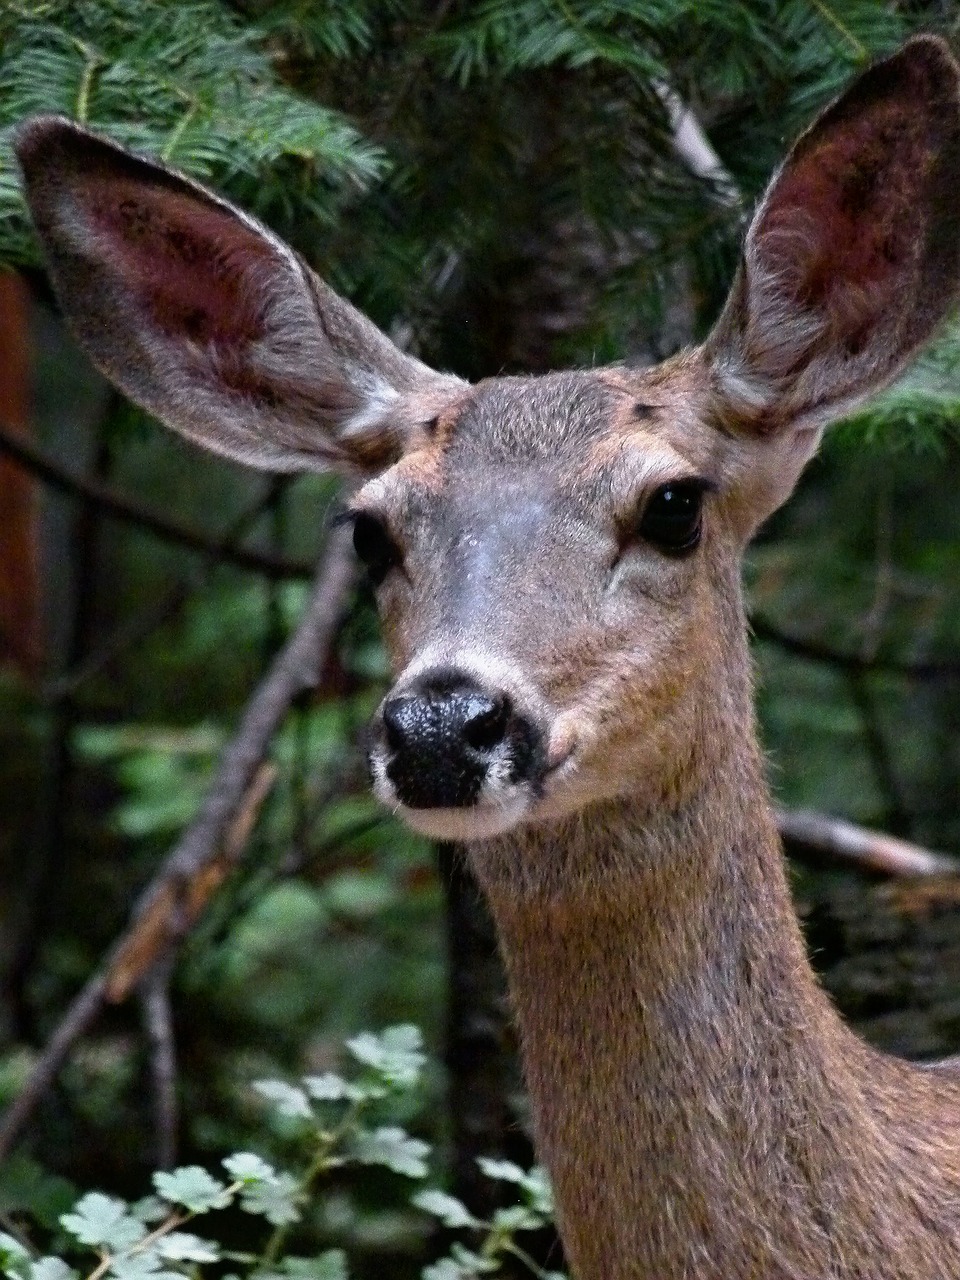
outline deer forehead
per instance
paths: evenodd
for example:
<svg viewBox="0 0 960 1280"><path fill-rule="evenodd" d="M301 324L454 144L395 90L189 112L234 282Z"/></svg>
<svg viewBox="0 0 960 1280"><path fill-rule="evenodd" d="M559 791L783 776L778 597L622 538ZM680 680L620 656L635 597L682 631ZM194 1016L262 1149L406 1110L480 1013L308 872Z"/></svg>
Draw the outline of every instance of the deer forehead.
<svg viewBox="0 0 960 1280"><path fill-rule="evenodd" d="M505 512L548 518L562 507L605 525L616 518L629 518L643 496L664 483L697 477L715 481L722 465L713 435L697 421L688 397L664 382L658 371L601 370L485 380L449 404L400 461L361 489L356 504L388 516L402 533L440 513L483 528Z"/></svg>

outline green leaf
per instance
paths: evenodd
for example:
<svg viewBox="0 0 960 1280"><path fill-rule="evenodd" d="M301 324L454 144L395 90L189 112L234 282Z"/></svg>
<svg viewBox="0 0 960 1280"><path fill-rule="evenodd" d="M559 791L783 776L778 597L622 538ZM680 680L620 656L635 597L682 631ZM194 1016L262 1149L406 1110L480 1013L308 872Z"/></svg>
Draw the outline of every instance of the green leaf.
<svg viewBox="0 0 960 1280"><path fill-rule="evenodd" d="M499 1269L499 1263L495 1260L476 1253L456 1241L451 1247L451 1258L465 1271L491 1272Z"/></svg>
<svg viewBox="0 0 960 1280"><path fill-rule="evenodd" d="M31 1261L29 1251L14 1237L8 1234L0 1232L0 1273L12 1280L21 1280L28 1275Z"/></svg>
<svg viewBox="0 0 960 1280"><path fill-rule="evenodd" d="M152 1248L135 1254L126 1254L113 1258L108 1269L108 1274L118 1280L183 1280L177 1272L164 1270L158 1253Z"/></svg>
<svg viewBox="0 0 960 1280"><path fill-rule="evenodd" d="M399 1174L415 1178L425 1177L428 1171L425 1159L431 1149L428 1144L412 1137L399 1127L385 1126L372 1131L360 1130L355 1137L353 1151L355 1158L362 1163L384 1166Z"/></svg>
<svg viewBox="0 0 960 1280"><path fill-rule="evenodd" d="M304 1090L283 1081L269 1079L254 1082L253 1088L283 1116L311 1121L315 1118L307 1096Z"/></svg>
<svg viewBox="0 0 960 1280"><path fill-rule="evenodd" d="M471 1272L466 1271L450 1258L444 1258L423 1268L421 1272L422 1280L467 1280Z"/></svg>
<svg viewBox="0 0 960 1280"><path fill-rule="evenodd" d="M418 1192L412 1197L411 1204L438 1218L443 1225L451 1229L471 1228L480 1225L479 1220L475 1218L460 1200L437 1189L426 1189Z"/></svg>
<svg viewBox="0 0 960 1280"><path fill-rule="evenodd" d="M422 1037L418 1028L408 1023L387 1028L381 1034L363 1033L347 1041L347 1049L358 1061L371 1068L391 1086L400 1089L410 1088L418 1082L422 1069L427 1059L423 1049Z"/></svg>
<svg viewBox="0 0 960 1280"><path fill-rule="evenodd" d="M74 1212L61 1215L60 1221L62 1226L81 1243L93 1246L104 1246L110 1250L125 1250L142 1240L147 1233L143 1223L130 1214L127 1202L98 1192L91 1192L82 1197L74 1207Z"/></svg>
<svg viewBox="0 0 960 1280"><path fill-rule="evenodd" d="M332 1072L328 1072L321 1075L304 1077L303 1086L314 1101L345 1101L358 1102L385 1096L386 1091L383 1087L375 1085L367 1085L351 1082Z"/></svg>
<svg viewBox="0 0 960 1280"><path fill-rule="evenodd" d="M241 1192L240 1205L247 1212L264 1216L273 1226L283 1226L299 1220L301 1214L296 1202L299 1191L299 1183L289 1173L278 1173L271 1180L253 1183Z"/></svg>
<svg viewBox="0 0 960 1280"><path fill-rule="evenodd" d="M527 1206L535 1212L549 1219L553 1213L553 1203L552 1190L547 1175L541 1167L535 1166L527 1171L510 1161L479 1157L477 1163L483 1173L491 1179L513 1183L523 1190Z"/></svg>
<svg viewBox="0 0 960 1280"><path fill-rule="evenodd" d="M252 1153L240 1152L222 1159L222 1164L233 1180L245 1183L252 1183L272 1180L277 1176L274 1167L257 1155Z"/></svg>
<svg viewBox="0 0 960 1280"><path fill-rule="evenodd" d="M456 1243L451 1250L451 1256L440 1260L424 1268L421 1273L422 1280L471 1280L475 1277L499 1270L501 1266L496 1259L488 1258L467 1249Z"/></svg>
<svg viewBox="0 0 960 1280"><path fill-rule="evenodd" d="M22 1154L16 1154L3 1162L0 1168L0 1215L10 1216L27 1213L32 1220L51 1230L57 1228L61 1213L70 1211L80 1193L67 1179L51 1174L33 1159Z"/></svg>
<svg viewBox="0 0 960 1280"><path fill-rule="evenodd" d="M283 1259L277 1271L268 1273L256 1272L250 1280L349 1280L347 1256L342 1249L331 1249L313 1258L291 1256Z"/></svg>
<svg viewBox="0 0 960 1280"><path fill-rule="evenodd" d="M220 1261L220 1249L216 1243L187 1232L171 1232L157 1239L154 1248L159 1256L170 1261L182 1261L202 1263L209 1263Z"/></svg>
<svg viewBox="0 0 960 1280"><path fill-rule="evenodd" d="M159 1195L168 1201L185 1207L194 1213L203 1213L213 1209L220 1209L231 1203L232 1198L225 1185L199 1166L187 1166L169 1172L158 1172L153 1175L153 1183Z"/></svg>
<svg viewBox="0 0 960 1280"><path fill-rule="evenodd" d="M130 1213L140 1221L148 1225L161 1222L169 1212L169 1206L156 1195L148 1195L132 1203L130 1207Z"/></svg>
<svg viewBox="0 0 960 1280"><path fill-rule="evenodd" d="M78 1273L61 1258L54 1256L46 1256L34 1261L31 1265L29 1273L29 1280L77 1280Z"/></svg>
<svg viewBox="0 0 960 1280"><path fill-rule="evenodd" d="M512 1235L515 1231L537 1229L544 1225L544 1217L523 1205L515 1205L495 1210L493 1221L494 1228L500 1233Z"/></svg>
<svg viewBox="0 0 960 1280"><path fill-rule="evenodd" d="M485 1157L477 1157L477 1163L482 1172L488 1177L495 1180L510 1182L520 1186L525 1186L529 1176L521 1167L510 1161Z"/></svg>

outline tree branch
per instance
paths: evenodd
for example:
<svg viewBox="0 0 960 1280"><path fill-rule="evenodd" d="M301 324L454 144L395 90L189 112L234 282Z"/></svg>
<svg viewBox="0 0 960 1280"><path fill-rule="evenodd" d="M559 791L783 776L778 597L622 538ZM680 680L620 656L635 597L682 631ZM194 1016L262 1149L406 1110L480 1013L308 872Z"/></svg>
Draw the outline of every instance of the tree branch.
<svg viewBox="0 0 960 1280"><path fill-rule="evenodd" d="M172 520L155 509L121 495L110 486L92 479L75 476L66 470L45 451L14 436L0 426L0 451L53 487L73 497L82 498L94 504L106 515L135 525L156 537L200 553L216 556L241 568L273 578L288 579L309 578L312 571L311 565L262 552L233 546L228 538L216 538Z"/></svg>
<svg viewBox="0 0 960 1280"><path fill-rule="evenodd" d="M330 538L325 556L317 572L310 601L295 631L248 702L237 731L221 755L216 774L197 815L136 902L129 925L69 1007L35 1065L24 1088L0 1121L0 1162L7 1154L57 1075L75 1041L86 1031L107 1002L120 1002L174 951L180 940L242 854L253 821L272 780L272 773L262 765L271 741L295 696L314 685L330 646L353 575L349 530L337 530Z"/></svg>
<svg viewBox="0 0 960 1280"><path fill-rule="evenodd" d="M165 1170L172 1169L176 1161L179 1114L177 1091L177 1055L171 1003L171 965L169 957L149 974L142 987L141 996L145 1029L150 1048L150 1072L152 1080L156 1138L155 1143L155 1162L157 1168Z"/></svg>
<svg viewBox="0 0 960 1280"><path fill-rule="evenodd" d="M750 618L750 630L758 640L774 644L784 651L805 659L833 667L840 671L857 674L880 673L899 675L918 681L951 681L960 678L960 661L952 660L902 661L842 652L818 641L794 636L784 632L761 615L752 614Z"/></svg>
<svg viewBox="0 0 960 1280"><path fill-rule="evenodd" d="M724 204L736 209L742 202L742 195L732 176L721 161L694 112L668 84L659 80L652 87L666 110L671 130L674 149L694 175L711 184L717 197Z"/></svg>
<svg viewBox="0 0 960 1280"><path fill-rule="evenodd" d="M864 828L847 821L808 810L781 810L777 810L777 822L787 853L804 861L835 866L839 863L846 863L868 873L896 877L947 875L960 875L960 861L943 853L932 851L890 835Z"/></svg>
<svg viewBox="0 0 960 1280"><path fill-rule="evenodd" d="M41 701L56 702L75 693L82 684L143 640L182 608L192 591L202 588L208 579L212 570L223 559L218 551L212 551L185 573L183 580L174 584L159 600L152 601L138 614L125 620L111 633L80 663L45 683L40 689ZM273 502L279 485L288 483L290 477L274 477L268 491L243 511L228 527L221 539L223 545L231 549L241 540L261 515Z"/></svg>

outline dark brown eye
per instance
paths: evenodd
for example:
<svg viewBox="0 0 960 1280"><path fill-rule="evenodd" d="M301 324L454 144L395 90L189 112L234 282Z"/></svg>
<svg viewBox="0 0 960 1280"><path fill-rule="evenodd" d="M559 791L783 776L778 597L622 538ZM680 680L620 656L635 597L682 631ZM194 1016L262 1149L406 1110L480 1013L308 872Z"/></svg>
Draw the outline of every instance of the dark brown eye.
<svg viewBox="0 0 960 1280"><path fill-rule="evenodd" d="M378 518L366 512L359 512L353 516L353 545L358 558L364 566L373 585L378 587L391 569L400 565L402 561L402 556L399 548L391 536L385 524Z"/></svg>
<svg viewBox="0 0 960 1280"><path fill-rule="evenodd" d="M688 553L694 550L700 542L702 525L701 514L704 488L701 483L693 481L679 481L662 486L653 493L643 511L638 528L639 535L665 552L676 555Z"/></svg>

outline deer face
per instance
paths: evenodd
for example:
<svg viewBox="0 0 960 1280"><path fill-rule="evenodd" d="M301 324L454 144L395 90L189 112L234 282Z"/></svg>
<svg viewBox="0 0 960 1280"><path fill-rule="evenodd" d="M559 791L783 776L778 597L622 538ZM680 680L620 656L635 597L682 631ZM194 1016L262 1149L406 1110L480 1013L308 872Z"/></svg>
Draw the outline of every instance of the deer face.
<svg viewBox="0 0 960 1280"><path fill-rule="evenodd" d="M960 282L960 122L956 66L943 42L921 37L861 77L799 140L758 207L725 311L704 346L651 371L615 369L466 384L405 355L265 228L211 192L64 120L29 121L17 138L28 198L64 310L98 365L128 394L180 433L224 455L276 470L337 467L367 478L352 504L356 546L374 578L396 682L371 727L370 764L376 793L427 835L471 840L574 811L627 790L657 805L681 795L713 726L708 713L745 674L738 578L741 548L761 520L787 496L826 423L893 378L951 307Z"/></svg>
<svg viewBox="0 0 960 1280"><path fill-rule="evenodd" d="M723 497L723 440L678 421L675 383L692 372L678 367L671 376L601 372L490 380L465 393L440 416L422 445L359 491L353 503L356 542L373 578L397 681L376 714L368 754L376 794L419 830L437 838L473 839L500 833L521 822L560 815L642 784L653 802L678 785L696 744L701 673L716 666L714 601L738 535Z"/></svg>

